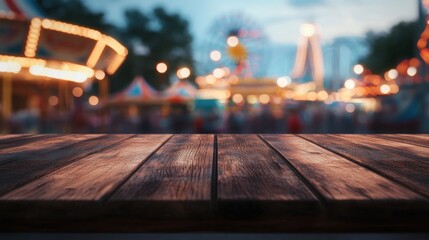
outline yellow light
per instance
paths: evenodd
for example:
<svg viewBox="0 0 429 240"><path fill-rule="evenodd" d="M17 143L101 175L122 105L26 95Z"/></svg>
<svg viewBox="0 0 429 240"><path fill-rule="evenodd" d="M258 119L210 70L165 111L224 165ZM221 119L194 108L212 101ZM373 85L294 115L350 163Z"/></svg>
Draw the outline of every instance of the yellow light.
<svg viewBox="0 0 429 240"><path fill-rule="evenodd" d="M380 92L383 94L388 94L391 90L390 86L386 84L384 84L380 86Z"/></svg>
<svg viewBox="0 0 429 240"><path fill-rule="evenodd" d="M0 72L11 73L19 73L21 69L21 64L17 62L0 62Z"/></svg>
<svg viewBox="0 0 429 240"><path fill-rule="evenodd" d="M231 84L237 84L239 81L239 77L236 75L231 75L229 79Z"/></svg>
<svg viewBox="0 0 429 240"><path fill-rule="evenodd" d="M390 85L391 91L389 91L393 94L395 94L399 92L399 86L395 84L391 86Z"/></svg>
<svg viewBox="0 0 429 240"><path fill-rule="evenodd" d="M99 103L99 101L98 97L94 96L90 96L88 101L90 105L95 106Z"/></svg>
<svg viewBox="0 0 429 240"><path fill-rule="evenodd" d="M316 31L316 29L314 25L312 24L306 23L301 26L300 31L301 35L303 35L305 37L311 37L315 35Z"/></svg>
<svg viewBox="0 0 429 240"><path fill-rule="evenodd" d="M232 98L233 102L237 104L241 103L242 101L243 103L243 96L240 94L234 94Z"/></svg>
<svg viewBox="0 0 429 240"><path fill-rule="evenodd" d="M345 88L349 89L351 90L355 88L356 84L354 80L353 79L350 79L346 80L344 84Z"/></svg>
<svg viewBox="0 0 429 240"><path fill-rule="evenodd" d="M308 100L311 101L316 101L318 96L319 95L315 92L309 92L307 95Z"/></svg>
<svg viewBox="0 0 429 240"><path fill-rule="evenodd" d="M354 66L353 70L355 74L359 75L363 73L364 71L364 67L360 64L358 64Z"/></svg>
<svg viewBox="0 0 429 240"><path fill-rule="evenodd" d="M223 93L225 93L224 96L225 94L225 99L227 99L231 97L231 91L227 90Z"/></svg>
<svg viewBox="0 0 429 240"><path fill-rule="evenodd" d="M73 96L77 97L81 97L83 94L83 89L79 87L74 87L72 91Z"/></svg>
<svg viewBox="0 0 429 240"><path fill-rule="evenodd" d="M228 46L233 47L235 47L239 45L239 41L238 37L234 36L231 36L227 38L227 42Z"/></svg>
<svg viewBox="0 0 429 240"><path fill-rule="evenodd" d="M222 68L224 72L224 77L225 77L229 76L231 72L229 68L228 67L224 67Z"/></svg>
<svg viewBox="0 0 429 240"><path fill-rule="evenodd" d="M207 83L210 84L215 84L216 82L216 78L212 75L208 75L206 78Z"/></svg>
<svg viewBox="0 0 429 240"><path fill-rule="evenodd" d="M24 54L27 57L32 57L36 56L37 45L39 40L42 22L39 18L35 18L31 20L29 31L27 38Z"/></svg>
<svg viewBox="0 0 429 240"><path fill-rule="evenodd" d="M277 84L280 88L284 88L290 84L291 82L291 78L287 76L283 77L281 77L277 79Z"/></svg>
<svg viewBox="0 0 429 240"><path fill-rule="evenodd" d="M410 66L407 70L407 74L411 77L415 76L417 73L417 68L412 66Z"/></svg>
<svg viewBox="0 0 429 240"><path fill-rule="evenodd" d="M162 62L158 63L156 66L156 70L160 73L165 73L168 69L168 68L167 64L166 64Z"/></svg>
<svg viewBox="0 0 429 240"><path fill-rule="evenodd" d="M263 94L259 96L259 100L261 104L268 104L270 101L270 96L266 94Z"/></svg>
<svg viewBox="0 0 429 240"><path fill-rule="evenodd" d="M222 56L221 52L217 50L213 50L212 52L211 50L210 56L211 60L215 61L215 62L219 61L222 57Z"/></svg>
<svg viewBox="0 0 429 240"><path fill-rule="evenodd" d="M111 74L110 75L114 74L121 65L124 60L125 60L126 56L127 55L116 55L116 57L114 59L107 68L107 73Z"/></svg>
<svg viewBox="0 0 429 240"><path fill-rule="evenodd" d="M283 93L283 97L287 99L292 99L294 96L294 92L290 90L288 90Z"/></svg>
<svg viewBox="0 0 429 240"><path fill-rule="evenodd" d="M327 92L323 90L317 93L317 97L319 101L323 101L327 100L329 96Z"/></svg>
<svg viewBox="0 0 429 240"><path fill-rule="evenodd" d="M348 104L346 104L345 108L346 112L351 113L353 113L355 110L355 105L350 103Z"/></svg>
<svg viewBox="0 0 429 240"><path fill-rule="evenodd" d="M182 67L184 68L180 68L177 72L177 77L180 79L185 79L189 77L191 73L190 69L186 67Z"/></svg>
<svg viewBox="0 0 429 240"><path fill-rule="evenodd" d="M389 70L387 75L388 75L389 78L393 80L397 78L398 76L398 71L396 69L393 69Z"/></svg>
<svg viewBox="0 0 429 240"><path fill-rule="evenodd" d="M59 100L57 96L50 96L48 100L49 104L49 105L54 106L56 106L58 104Z"/></svg>
<svg viewBox="0 0 429 240"><path fill-rule="evenodd" d="M257 96L253 95L248 95L246 99L249 104L254 104L258 103L258 99Z"/></svg>
<svg viewBox="0 0 429 240"><path fill-rule="evenodd" d="M106 45L104 39L100 39L96 44L93 50L88 59L87 64L90 67L94 67L99 59Z"/></svg>
<svg viewBox="0 0 429 240"><path fill-rule="evenodd" d="M97 70L96 72L95 70L95 78L98 80L103 80L105 77L105 72L101 70Z"/></svg>
<svg viewBox="0 0 429 240"><path fill-rule="evenodd" d="M225 71L221 68L217 68L213 70L213 76L219 79L220 78L224 77L225 73Z"/></svg>
<svg viewBox="0 0 429 240"><path fill-rule="evenodd" d="M29 68L29 72L33 75L38 76L53 78L63 80L71 81L81 83L86 81L88 77L87 73L83 72L64 70L55 69L42 66L38 65L36 65Z"/></svg>

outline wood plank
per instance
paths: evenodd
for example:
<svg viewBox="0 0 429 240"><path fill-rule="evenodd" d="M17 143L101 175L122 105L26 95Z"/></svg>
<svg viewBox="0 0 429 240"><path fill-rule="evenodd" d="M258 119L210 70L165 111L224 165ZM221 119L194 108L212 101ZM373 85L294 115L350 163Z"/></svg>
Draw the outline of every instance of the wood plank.
<svg viewBox="0 0 429 240"><path fill-rule="evenodd" d="M7 141L15 139L18 139L24 137L32 135L30 134L0 134L0 147L3 141Z"/></svg>
<svg viewBox="0 0 429 240"><path fill-rule="evenodd" d="M167 135L144 135L127 139L114 146L103 151L95 153L72 163L51 173L33 181L4 195L0 199L3 200L78 200L82 201L99 200L117 187L132 174L149 155L166 141L171 136Z"/></svg>
<svg viewBox="0 0 429 240"><path fill-rule="evenodd" d="M429 147L429 137L428 135L416 134L376 134L374 135L369 135L371 136L399 142L406 143L419 146L425 147Z"/></svg>
<svg viewBox="0 0 429 240"><path fill-rule="evenodd" d="M171 200L175 201L190 200L209 200L210 196L211 176L214 146L214 135L175 135L146 162L118 191L111 199L122 200Z"/></svg>
<svg viewBox="0 0 429 240"><path fill-rule="evenodd" d="M357 135L316 135L299 135L302 137L334 152L346 157L391 180L399 183L427 197L429 196L429 174L423 174L429 172L429 152L426 148L410 145L404 146L396 142L387 142L374 137Z"/></svg>
<svg viewBox="0 0 429 240"><path fill-rule="evenodd" d="M70 138L69 144L61 148L41 150L33 152L29 150L25 152L21 155L17 153L20 157L14 161L0 166L0 195L4 194L9 191L26 183L48 173L82 158L99 151L108 148L129 137L128 135L107 135L109 136L94 135L82 137L75 137L68 135L64 136L62 140ZM39 144L42 148L46 146L40 141Z"/></svg>
<svg viewBox="0 0 429 240"><path fill-rule="evenodd" d="M224 213L230 215L250 215L259 217L276 214L284 215L286 211L289 215L294 211L299 213L314 212L319 208L319 203L317 198L307 186L301 180L288 165L281 156L268 146L258 137L254 135L218 135L218 198L220 206L224 208Z"/></svg>
<svg viewBox="0 0 429 240"><path fill-rule="evenodd" d="M43 140L58 136L58 134L51 134L35 135L25 134L20 136L11 138L7 138L2 141L0 141L0 149L4 150L8 148L19 147L23 145Z"/></svg>
<svg viewBox="0 0 429 240"><path fill-rule="evenodd" d="M412 209L419 210L423 205L429 209L429 202L423 197L363 167L345 159L340 156L299 137L291 135L262 135L262 137L291 163L301 174L305 178L311 183L323 197L330 208L331 213L352 214L361 213L374 215L379 213L384 214L388 211L395 212L409 213ZM364 208L366 212L361 212Z"/></svg>
<svg viewBox="0 0 429 240"><path fill-rule="evenodd" d="M124 209L121 205L126 205L130 211L128 214L148 217L157 216L159 212L166 212L171 217L189 218L191 216L197 214L210 214L210 209L212 168L214 151L214 135L175 135L152 156L148 159L140 169L121 187L111 199L110 203L119 209Z"/></svg>
<svg viewBox="0 0 429 240"><path fill-rule="evenodd" d="M39 140L25 144L13 147L2 149L0 149L0 165L19 159L26 159L30 158L34 156L42 155L60 148L76 143L76 142L102 136L100 135L91 135L55 135L51 136L51 138Z"/></svg>

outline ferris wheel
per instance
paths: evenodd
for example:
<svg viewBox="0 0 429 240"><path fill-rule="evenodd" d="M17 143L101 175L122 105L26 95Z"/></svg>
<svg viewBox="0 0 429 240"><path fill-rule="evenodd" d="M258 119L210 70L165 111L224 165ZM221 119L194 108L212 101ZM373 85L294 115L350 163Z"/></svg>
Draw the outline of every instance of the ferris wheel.
<svg viewBox="0 0 429 240"><path fill-rule="evenodd" d="M230 69L231 73L235 74L241 77L251 78L255 78L263 76L267 68L267 53L266 48L267 38L261 26L252 19L247 16L240 14L230 14L217 19L210 28L205 43L204 49L202 52L203 56L200 56L203 66L204 73L209 73L215 69L221 67L225 67Z"/></svg>

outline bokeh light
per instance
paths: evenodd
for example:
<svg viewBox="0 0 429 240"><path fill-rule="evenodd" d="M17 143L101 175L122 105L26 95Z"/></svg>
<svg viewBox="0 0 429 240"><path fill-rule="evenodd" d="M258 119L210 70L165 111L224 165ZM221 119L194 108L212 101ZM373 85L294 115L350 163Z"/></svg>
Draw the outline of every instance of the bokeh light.
<svg viewBox="0 0 429 240"><path fill-rule="evenodd" d="M167 64L163 62L161 62L156 65L156 69L159 73L163 73L167 72L168 68Z"/></svg>

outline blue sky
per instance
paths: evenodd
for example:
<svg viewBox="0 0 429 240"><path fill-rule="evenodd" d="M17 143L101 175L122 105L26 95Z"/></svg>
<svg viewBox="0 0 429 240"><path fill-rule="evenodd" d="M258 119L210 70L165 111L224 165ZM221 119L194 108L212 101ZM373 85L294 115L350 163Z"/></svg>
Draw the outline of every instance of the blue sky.
<svg viewBox="0 0 429 240"><path fill-rule="evenodd" d="M163 6L172 12L177 12L190 21L191 31L195 38L197 44L204 40L211 25L220 17L230 14L238 13L245 14L261 24L271 42L281 44L295 44L299 37L299 27L303 22L314 21L319 25L323 42L328 42L338 36L364 36L367 31L384 31L400 21L409 21L417 18L418 0L412 0L283 0L114 0L85 0L91 8L104 11L108 20L119 25L124 24L122 10L129 8L138 8L145 12L156 6Z"/></svg>

